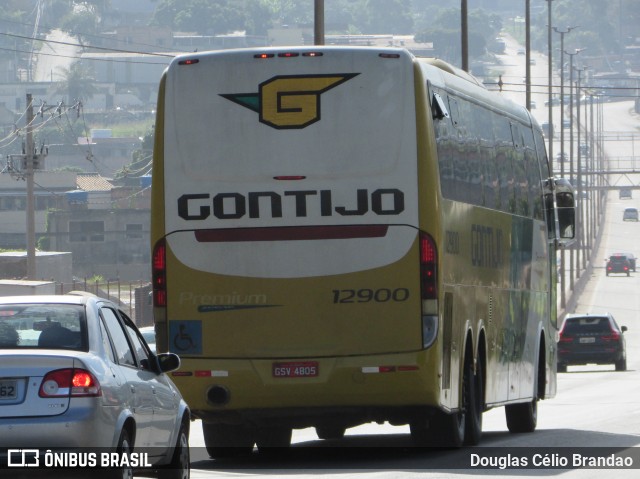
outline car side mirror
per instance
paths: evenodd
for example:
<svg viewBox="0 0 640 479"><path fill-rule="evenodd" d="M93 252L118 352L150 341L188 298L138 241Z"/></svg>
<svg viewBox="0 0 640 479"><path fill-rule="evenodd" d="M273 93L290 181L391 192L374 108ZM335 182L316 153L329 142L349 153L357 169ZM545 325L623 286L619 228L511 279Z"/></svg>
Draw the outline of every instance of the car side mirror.
<svg viewBox="0 0 640 479"><path fill-rule="evenodd" d="M621 330L623 333L627 331L629 329L625 326L621 326Z"/></svg>
<svg viewBox="0 0 640 479"><path fill-rule="evenodd" d="M157 355L157 360L160 371L164 373L173 371L179 369L181 362L179 356L174 353L161 353Z"/></svg>

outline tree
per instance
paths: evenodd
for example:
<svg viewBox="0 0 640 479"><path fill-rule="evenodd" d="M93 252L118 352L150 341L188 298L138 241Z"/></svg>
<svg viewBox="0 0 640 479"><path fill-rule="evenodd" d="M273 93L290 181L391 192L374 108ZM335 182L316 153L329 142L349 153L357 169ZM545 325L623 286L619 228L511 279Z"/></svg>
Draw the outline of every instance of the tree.
<svg viewBox="0 0 640 479"><path fill-rule="evenodd" d="M409 34L413 33L413 19L411 13L411 4L410 0L364 0L362 7L364 22L362 29L363 32L373 34Z"/></svg>
<svg viewBox="0 0 640 479"><path fill-rule="evenodd" d="M72 103L76 101L85 101L91 98L98 90L95 84L95 79L91 70L80 62L75 62L68 68L59 68L62 74L64 79L56 84L54 88L54 94L66 95L68 103Z"/></svg>
<svg viewBox="0 0 640 479"><path fill-rule="evenodd" d="M222 34L245 29L245 3L232 0L160 0L151 20L152 25L168 26L175 31L195 32L209 35Z"/></svg>

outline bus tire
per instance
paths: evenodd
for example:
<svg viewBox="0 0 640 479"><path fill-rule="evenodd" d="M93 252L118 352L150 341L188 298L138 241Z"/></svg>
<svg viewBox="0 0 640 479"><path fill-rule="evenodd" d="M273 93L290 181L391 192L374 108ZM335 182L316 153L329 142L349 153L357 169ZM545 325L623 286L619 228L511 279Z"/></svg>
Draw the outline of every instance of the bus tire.
<svg viewBox="0 0 640 479"><path fill-rule="evenodd" d="M202 423L205 446L209 456L213 459L227 458L250 454L253 450L254 440L253 435L249 429L241 425L217 424L206 423Z"/></svg>
<svg viewBox="0 0 640 479"><path fill-rule="evenodd" d="M465 413L461 410L451 414L441 413L437 415L434 421L435 428L432 432L439 440L438 446L444 447L457 448L461 447L463 445L466 426L466 420Z"/></svg>
<svg viewBox="0 0 640 479"><path fill-rule="evenodd" d="M420 419L410 422L410 432L412 441L416 446L423 447L434 447L440 445L437 436L438 432L438 426L436 416L428 421Z"/></svg>
<svg viewBox="0 0 640 479"><path fill-rule="evenodd" d="M479 443L482 433L482 417L484 405L483 402L483 383L482 362L478 359L475 374L470 360L466 363L463 379L463 386L465 417L465 424L464 445L468 445L473 446Z"/></svg>
<svg viewBox="0 0 640 479"><path fill-rule="evenodd" d="M512 433L529 433L534 431L537 426L537 398L532 399L534 400L524 403L514 404L505 406L506 419L508 430Z"/></svg>
<svg viewBox="0 0 640 479"><path fill-rule="evenodd" d="M316 426L315 428L318 438L323 440L340 439L344 437L346 431L346 427L336 426Z"/></svg>
<svg viewBox="0 0 640 479"><path fill-rule="evenodd" d="M293 429L284 427L279 427L277 428L263 428L256 431L256 444L260 453L274 453L281 452L291 446L292 430Z"/></svg>

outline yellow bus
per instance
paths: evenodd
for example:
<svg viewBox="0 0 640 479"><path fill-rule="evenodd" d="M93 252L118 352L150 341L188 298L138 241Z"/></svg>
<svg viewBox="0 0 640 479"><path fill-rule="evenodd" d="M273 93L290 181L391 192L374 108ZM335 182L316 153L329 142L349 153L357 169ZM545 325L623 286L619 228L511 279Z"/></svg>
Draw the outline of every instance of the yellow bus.
<svg viewBox="0 0 640 479"><path fill-rule="evenodd" d="M290 445L293 429L314 427L320 439L341 438L348 428L370 422L409 425L415 443L454 446L479 443L483 411L504 405L510 431L534 431L538 401L556 394L556 249L573 237L573 191L567 181L552 178L540 127L526 110L485 89L475 78L439 60L416 58L403 48L315 47L245 49L187 54L174 59L161 78L155 138L152 190L153 299L158 351L172 351L182 356L182 368L172 375L196 417L202 420L207 451L213 458Z"/></svg>

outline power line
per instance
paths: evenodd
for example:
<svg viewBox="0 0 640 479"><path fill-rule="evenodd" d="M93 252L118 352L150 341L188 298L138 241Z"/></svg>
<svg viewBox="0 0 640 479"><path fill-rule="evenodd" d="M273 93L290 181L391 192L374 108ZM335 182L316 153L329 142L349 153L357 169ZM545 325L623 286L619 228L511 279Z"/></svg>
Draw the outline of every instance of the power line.
<svg viewBox="0 0 640 479"><path fill-rule="evenodd" d="M139 45L145 47L157 47L157 45L140 42L131 42L127 40L122 40L104 35L92 34L84 32L80 32L75 30L65 30L72 35L77 35L88 38L95 38L100 40L126 44L129 45ZM0 18L0 22L5 22L11 24L20 25L26 27L33 27L32 23L21 22L4 18ZM44 24L40 24L42 28L49 31L56 30L63 30L59 27ZM174 50L179 53L183 51L168 47L169 50Z"/></svg>
<svg viewBox="0 0 640 479"><path fill-rule="evenodd" d="M145 52L130 50L126 50L102 47L94 46L87 46L79 43L65 42L54 40L41 39L27 36L7 33L0 33L1 35L35 41L36 40L45 43L50 43L85 48L89 48L97 50L102 50L114 53L122 53L141 54L155 56L172 58L175 56L167 53L159 53Z"/></svg>
<svg viewBox="0 0 640 479"><path fill-rule="evenodd" d="M87 58L82 56L72 55L64 55L51 53L37 52L33 51L33 55L48 56L66 58L71 58L79 60L85 59L89 59L93 61L100 61L121 63L136 64L161 65L166 65L166 62L150 62L140 61L120 60L112 58L105 58L95 57ZM32 52L22 50L5 48L0 47L0 50L29 54ZM91 55L91 52L86 52L85 55ZM148 55L142 52L138 55ZM169 58L173 58L172 56Z"/></svg>

